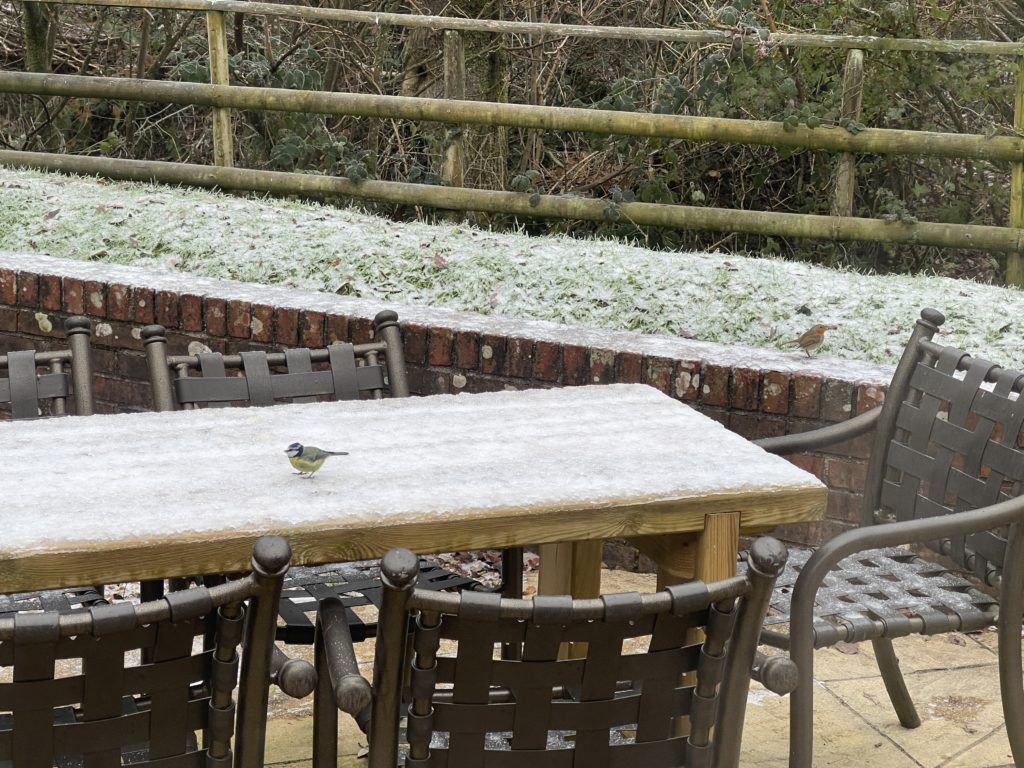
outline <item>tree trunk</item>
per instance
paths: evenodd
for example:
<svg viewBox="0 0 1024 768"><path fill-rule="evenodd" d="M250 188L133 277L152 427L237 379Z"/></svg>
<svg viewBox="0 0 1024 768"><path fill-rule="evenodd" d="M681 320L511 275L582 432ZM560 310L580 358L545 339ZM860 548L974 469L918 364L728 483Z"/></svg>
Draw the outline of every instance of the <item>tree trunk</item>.
<svg viewBox="0 0 1024 768"><path fill-rule="evenodd" d="M28 72L51 72L51 54L49 46L49 12L41 3L33 2L24 2L24 8L23 25L25 49L25 67Z"/></svg>

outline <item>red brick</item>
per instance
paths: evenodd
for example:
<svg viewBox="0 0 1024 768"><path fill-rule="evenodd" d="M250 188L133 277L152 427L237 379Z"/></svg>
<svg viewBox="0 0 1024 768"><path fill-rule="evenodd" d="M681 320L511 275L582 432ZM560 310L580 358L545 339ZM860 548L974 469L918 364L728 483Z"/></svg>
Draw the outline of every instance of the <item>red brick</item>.
<svg viewBox="0 0 1024 768"><path fill-rule="evenodd" d="M136 287L132 292L132 304L134 320L139 323L150 324L154 322L155 314L155 294L152 289ZM65 283L65 293L66 291L66 281Z"/></svg>
<svg viewBox="0 0 1024 768"><path fill-rule="evenodd" d="M39 305L42 310L59 311L63 308L62 299L62 278L58 275L41 275L39 279L40 287L40 292Z"/></svg>
<svg viewBox="0 0 1024 768"><path fill-rule="evenodd" d="M114 378L99 374L94 377L94 394L97 400L105 401L122 405L147 408L151 408L151 389L148 383Z"/></svg>
<svg viewBox="0 0 1024 768"><path fill-rule="evenodd" d="M85 313L85 286L82 280L75 278L65 277L62 282L63 304L64 311L71 314L80 315Z"/></svg>
<svg viewBox="0 0 1024 768"><path fill-rule="evenodd" d="M55 315L46 315L35 308L27 309L18 309L17 328L18 332L35 337L63 338L64 334L61 320ZM44 318L50 322L50 331L45 331L39 325ZM52 347L37 344L39 338L35 338L32 345L38 349L47 349Z"/></svg>
<svg viewBox="0 0 1024 768"><path fill-rule="evenodd" d="M460 390L465 392L474 393L498 391L502 391L505 386L504 382L499 379L488 376L484 376L471 372L464 375L466 380L466 385Z"/></svg>
<svg viewBox="0 0 1024 768"><path fill-rule="evenodd" d="M792 415L804 418L818 418L820 414L820 399L822 384L822 376L798 373L794 375L794 391Z"/></svg>
<svg viewBox="0 0 1024 768"><path fill-rule="evenodd" d="M727 425L730 430L739 434L749 440L757 439L759 435L761 415L757 412L751 411L730 411Z"/></svg>
<svg viewBox="0 0 1024 768"><path fill-rule="evenodd" d="M680 361L674 381L674 396L684 401L696 401L700 395L701 373L701 363L697 361Z"/></svg>
<svg viewBox="0 0 1024 768"><path fill-rule="evenodd" d="M763 379L761 409L764 413L781 414L787 414L789 407L789 393L791 377L786 373L774 371L765 372Z"/></svg>
<svg viewBox="0 0 1024 768"><path fill-rule="evenodd" d="M827 421L836 422L848 420L851 416L854 394L853 384L836 380L826 380L822 387L822 402L821 417Z"/></svg>
<svg viewBox="0 0 1024 768"><path fill-rule="evenodd" d="M729 383L730 369L725 366L706 364L703 369L704 382L702 386L702 397L701 402L705 405L726 407L729 403Z"/></svg>
<svg viewBox="0 0 1024 768"><path fill-rule="evenodd" d="M272 306L263 304L254 304L251 308L251 337L254 342L270 343L273 339L273 321L274 309ZM327 340L331 342L339 340L332 337Z"/></svg>
<svg viewBox="0 0 1024 768"><path fill-rule="evenodd" d="M300 316L300 337L301 345L310 348L320 348L324 346L325 330L326 317L324 313L316 311L303 311Z"/></svg>
<svg viewBox="0 0 1024 768"><path fill-rule="evenodd" d="M464 371L473 371L479 367L480 357L480 338L478 334L464 331L456 334L454 341L454 356L455 366Z"/></svg>
<svg viewBox="0 0 1024 768"><path fill-rule="evenodd" d="M205 297L203 300L203 317L207 335L218 337L225 337L227 334L227 304L225 300L219 298Z"/></svg>
<svg viewBox="0 0 1024 768"><path fill-rule="evenodd" d="M375 333L372 318L351 317L349 321L349 326L350 340L355 344L368 343L374 340Z"/></svg>
<svg viewBox="0 0 1024 768"><path fill-rule="evenodd" d="M746 368L735 368L732 372L731 405L734 409L750 411L759 411L759 392L760 374L758 370Z"/></svg>
<svg viewBox="0 0 1024 768"><path fill-rule="evenodd" d="M852 524L826 519L826 520L803 523L787 524L776 527L773 531L772 535L787 542L804 545L818 545L830 539L839 534L856 527Z"/></svg>
<svg viewBox="0 0 1024 768"><path fill-rule="evenodd" d="M131 291L128 286L121 284L111 284L108 286L107 299L107 313L109 319L126 321L131 319Z"/></svg>
<svg viewBox="0 0 1024 768"><path fill-rule="evenodd" d="M823 479L824 473L824 459L820 456L808 454L795 454L785 456L786 459L796 466L814 475L820 479Z"/></svg>
<svg viewBox="0 0 1024 768"><path fill-rule="evenodd" d="M884 401L886 393L886 387L882 386L866 384L861 384L857 387L856 398L856 414L860 414L880 406Z"/></svg>
<svg viewBox="0 0 1024 768"><path fill-rule="evenodd" d="M13 308L0 306L0 332L9 333L14 333L17 329L18 310Z"/></svg>
<svg viewBox="0 0 1024 768"><path fill-rule="evenodd" d="M17 274L14 270L8 269L0 269L0 304L8 306L14 306L17 298Z"/></svg>
<svg viewBox="0 0 1024 768"><path fill-rule="evenodd" d="M503 374L506 357L506 340L504 336L484 334L481 338L479 371L488 374Z"/></svg>
<svg viewBox="0 0 1024 768"><path fill-rule="evenodd" d="M452 366L452 349L454 338L453 330L446 328L431 328L428 337L428 364L432 366Z"/></svg>
<svg viewBox="0 0 1024 768"><path fill-rule="evenodd" d="M330 314L325 315L325 331L327 344L348 342L350 337L349 328L349 319L348 315ZM257 310L261 305L254 305L253 310L255 318ZM254 339L256 334L254 328ZM272 314L272 307L269 308ZM264 325L270 325L268 322Z"/></svg>
<svg viewBox="0 0 1024 768"><path fill-rule="evenodd" d="M514 337L507 340L507 365L508 375L515 378L524 379L530 378L532 371L533 341L529 339Z"/></svg>
<svg viewBox="0 0 1024 768"><path fill-rule="evenodd" d="M643 359L641 354L627 351L618 353L617 357L618 383L641 383L643 374Z"/></svg>
<svg viewBox="0 0 1024 768"><path fill-rule="evenodd" d="M605 384L615 382L615 353L609 350L590 348L588 354L589 384Z"/></svg>
<svg viewBox="0 0 1024 768"><path fill-rule="evenodd" d="M17 305L32 308L38 308L39 304L39 275L30 272L22 271L18 275L17 286L18 290L17 297Z"/></svg>
<svg viewBox="0 0 1024 768"><path fill-rule="evenodd" d="M587 383L587 349L583 346L566 344L562 349L563 363L562 361L563 381L564 385L581 385Z"/></svg>
<svg viewBox="0 0 1024 768"><path fill-rule="evenodd" d="M675 359L653 356L645 356L643 364L643 382L668 395L672 395L673 375L675 364Z"/></svg>
<svg viewBox="0 0 1024 768"><path fill-rule="evenodd" d="M561 347L558 343L547 341L537 341L534 353L532 370L534 379L546 382L558 382L561 374Z"/></svg>
<svg viewBox="0 0 1024 768"><path fill-rule="evenodd" d="M275 313L275 324L276 328L275 339L277 343L287 346L295 346L298 344L299 330L299 312L295 309L278 307Z"/></svg>
<svg viewBox="0 0 1024 768"><path fill-rule="evenodd" d="M414 366L422 366L426 362L428 327L419 324L409 323L403 327L403 345L407 364Z"/></svg>
<svg viewBox="0 0 1024 768"><path fill-rule="evenodd" d="M86 281L84 285L84 301L86 313L91 316L98 317L106 317L106 288L105 284L99 281Z"/></svg>
<svg viewBox="0 0 1024 768"><path fill-rule="evenodd" d="M227 302L226 313L226 323L228 336L235 338L249 338L251 331L251 319L249 303L243 300L231 300ZM317 345L322 347L322 343Z"/></svg>
<svg viewBox="0 0 1024 768"><path fill-rule="evenodd" d="M180 325L182 331L199 332L203 330L203 316L202 297L194 294L183 294L179 297Z"/></svg>
<svg viewBox="0 0 1024 768"><path fill-rule="evenodd" d="M156 292L155 303L155 316L156 322L168 328L179 328L178 294L172 291L160 290Z"/></svg>
<svg viewBox="0 0 1024 768"><path fill-rule="evenodd" d="M827 458L825 462L826 480L828 485L832 488L863 492L867 473L867 463L842 459Z"/></svg>
<svg viewBox="0 0 1024 768"><path fill-rule="evenodd" d="M863 500L862 496L839 490L828 490L826 514L827 519L850 523L860 523L862 519L862 508Z"/></svg>
<svg viewBox="0 0 1024 768"><path fill-rule="evenodd" d="M137 338L139 329L138 325L121 321L105 321L110 329L110 333L101 337L96 337L96 343L106 347L123 350L142 351L144 346L141 338Z"/></svg>

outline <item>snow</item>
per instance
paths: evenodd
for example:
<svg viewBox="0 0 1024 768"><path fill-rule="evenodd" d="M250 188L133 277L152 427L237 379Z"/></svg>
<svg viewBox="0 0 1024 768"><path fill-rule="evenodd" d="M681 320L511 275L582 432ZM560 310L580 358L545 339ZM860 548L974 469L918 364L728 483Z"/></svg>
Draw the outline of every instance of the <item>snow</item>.
<svg viewBox="0 0 1024 768"><path fill-rule="evenodd" d="M808 264L724 254L657 252L612 241L496 233L461 224L400 223L356 211L289 201L245 198L192 189L106 181L3 168L0 172L0 250L55 255L97 265L122 264L315 292L322 307L350 296L365 300L364 307L394 306L406 320L476 330L485 329L609 348L625 345L647 354L708 360L723 365L792 371L805 370L847 379L886 382L921 307L933 306L948 315L942 341L976 351L1012 367L1024 368L1024 328L1018 320L1024 304L1021 291L932 276L873 276L823 269ZM835 324L815 361L780 345L816 322ZM153 279L172 280L162 272Z"/></svg>
<svg viewBox="0 0 1024 768"><path fill-rule="evenodd" d="M657 500L688 499L755 490L782 491L823 488L817 479L783 459L767 453L698 412L645 385L610 385L402 399L94 416L0 423L5 459L0 468L5 503L0 508L0 558L70 548L77 542L123 542L124 546L229 531L240 534L286 531L290 526L325 526L364 529L386 524L459 519L507 518L511 510L604 508ZM283 451L293 441L350 454L330 458L313 478L303 479L294 474Z"/></svg>

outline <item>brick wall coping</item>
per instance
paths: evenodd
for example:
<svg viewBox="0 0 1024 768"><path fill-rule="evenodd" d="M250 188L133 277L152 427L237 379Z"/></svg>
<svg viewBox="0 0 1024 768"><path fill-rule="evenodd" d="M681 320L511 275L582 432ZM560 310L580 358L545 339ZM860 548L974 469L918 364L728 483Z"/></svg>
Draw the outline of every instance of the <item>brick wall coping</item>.
<svg viewBox="0 0 1024 768"><path fill-rule="evenodd" d="M0 251L0 270L11 270L137 287L296 309L309 310L369 319L383 308L395 309L402 321L435 328L446 328L456 331L530 339L611 351L627 351L655 357L706 362L725 367L807 374L858 384L887 385L895 367L828 357L807 358L802 352L787 352L734 345L725 345L678 338L564 325L548 321L525 320L438 308L399 304L379 299L363 299L289 288L210 278L158 269L74 260L36 254L23 254ZM88 309L90 297L84 297Z"/></svg>

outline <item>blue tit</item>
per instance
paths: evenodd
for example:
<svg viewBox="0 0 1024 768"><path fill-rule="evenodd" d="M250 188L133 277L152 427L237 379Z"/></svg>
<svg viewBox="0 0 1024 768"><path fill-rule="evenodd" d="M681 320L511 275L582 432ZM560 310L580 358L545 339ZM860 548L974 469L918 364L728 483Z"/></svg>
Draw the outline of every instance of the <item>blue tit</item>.
<svg viewBox="0 0 1024 768"><path fill-rule="evenodd" d="M347 452L328 451L312 446L305 446L296 442L288 446L285 451L293 467L298 470L298 474L307 478L311 477L324 463L329 456L348 455Z"/></svg>

